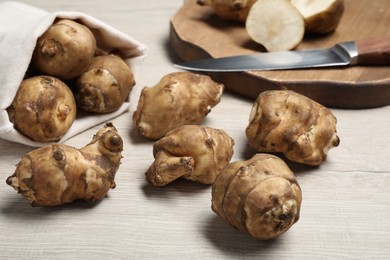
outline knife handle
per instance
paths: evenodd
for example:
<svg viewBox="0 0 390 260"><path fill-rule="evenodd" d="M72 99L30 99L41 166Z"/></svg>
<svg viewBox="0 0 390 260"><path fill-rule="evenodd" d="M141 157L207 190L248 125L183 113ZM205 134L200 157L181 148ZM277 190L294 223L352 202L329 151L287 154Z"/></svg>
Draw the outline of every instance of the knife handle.
<svg viewBox="0 0 390 260"><path fill-rule="evenodd" d="M357 64L365 65L382 64L390 64L390 36L385 36L385 37L356 41L356 46L358 54L357 59Z"/></svg>

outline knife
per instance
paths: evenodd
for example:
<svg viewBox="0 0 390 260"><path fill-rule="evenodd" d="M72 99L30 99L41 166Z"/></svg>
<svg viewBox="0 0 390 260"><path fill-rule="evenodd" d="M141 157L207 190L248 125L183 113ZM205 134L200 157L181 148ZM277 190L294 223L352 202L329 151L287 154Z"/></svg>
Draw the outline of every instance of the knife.
<svg viewBox="0 0 390 260"><path fill-rule="evenodd" d="M255 54L196 60L175 64L176 67L183 69L195 71L214 72L236 72L252 70L278 70L291 69L314 68L340 66L365 65L390 65L390 36L385 37L354 41L341 42L330 48L310 50L272 52L260 53Z"/></svg>

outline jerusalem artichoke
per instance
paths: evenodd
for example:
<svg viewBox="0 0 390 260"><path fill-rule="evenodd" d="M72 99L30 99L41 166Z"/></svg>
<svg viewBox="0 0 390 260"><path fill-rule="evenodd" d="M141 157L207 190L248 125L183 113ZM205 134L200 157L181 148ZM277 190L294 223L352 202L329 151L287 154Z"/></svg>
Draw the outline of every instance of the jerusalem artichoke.
<svg viewBox="0 0 390 260"><path fill-rule="evenodd" d="M212 187L212 209L216 213L226 222L230 224L242 232L247 233L259 240L266 240L276 238L288 230L299 218L302 196L300 187L294 175L284 161L275 156L267 154L257 154L247 161L240 161L231 163L219 174Z"/></svg>
<svg viewBox="0 0 390 260"><path fill-rule="evenodd" d="M75 21L63 19L55 22L43 35L39 37L32 58L32 62L36 68L44 74L62 79L72 79L78 76L86 69L95 53L96 47L96 40L89 28Z"/></svg>
<svg viewBox="0 0 390 260"><path fill-rule="evenodd" d="M44 142L57 141L68 131L75 119L76 115L76 106L74 97L71 91L66 84L57 78L46 76L36 76L23 80L10 107L7 108L10 120L18 131L37 142Z"/></svg>
<svg viewBox="0 0 390 260"><path fill-rule="evenodd" d="M158 84L153 87L145 87L142 91L137 108L133 115L133 121L139 133L148 138L153 139L159 139L169 131L179 126L190 124L200 124L211 110L211 108L218 104L224 88L224 86L215 82L208 76L196 74L189 72L177 72L166 75L162 78Z"/></svg>
<svg viewBox="0 0 390 260"><path fill-rule="evenodd" d="M197 4L211 6L214 10L217 15L223 19L228 20L243 22L246 20L249 11L252 6L257 0L197 0Z"/></svg>
<svg viewBox="0 0 390 260"><path fill-rule="evenodd" d="M290 160L300 163L314 166L319 165L326 159L328 151L332 148L338 146L340 141L336 129L336 118L330 110L318 103L304 96L292 91L284 90L281 91L275 90L262 92L258 97L252 108L249 123L246 129L246 135L250 145L258 151L263 152L282 152Z"/></svg>
<svg viewBox="0 0 390 260"><path fill-rule="evenodd" d="M206 184L212 184L220 172L229 162L232 157L234 141L227 133L221 130L203 126L193 125L187 125L176 128L168 133L154 144L153 149L153 153L155 160L146 173L147 181L154 186L163 186L181 177L190 180Z"/></svg>
<svg viewBox="0 0 390 260"><path fill-rule="evenodd" d="M25 155L18 164L15 173L7 178L6 182L25 197L26 197L32 206L56 206L81 199L93 203L101 200L108 192L110 188L115 188L115 175L119 167L121 158L121 152L123 148L123 143L122 139L115 128L111 123L107 123L104 128L100 129L89 144L82 148L78 149L62 144L54 144L36 149Z"/></svg>
<svg viewBox="0 0 390 260"><path fill-rule="evenodd" d="M257 0L252 6L247 17L245 27L248 34L254 41L262 45L269 51L284 51L293 49L302 41L305 31L305 26L303 17L299 11L293 6L289 0Z"/></svg>
<svg viewBox="0 0 390 260"><path fill-rule="evenodd" d="M86 71L77 78L76 83L76 101L79 107L86 111L90 112L105 113L117 110L129 96L129 94L135 83L133 73L130 67L118 56L111 54L94 57Z"/></svg>
<svg viewBox="0 0 390 260"><path fill-rule="evenodd" d="M305 24L305 32L310 33L321 33L321 34L333 32L338 26L341 20L342 16L344 12L344 0L290 0L293 5L297 8L304 18Z"/></svg>

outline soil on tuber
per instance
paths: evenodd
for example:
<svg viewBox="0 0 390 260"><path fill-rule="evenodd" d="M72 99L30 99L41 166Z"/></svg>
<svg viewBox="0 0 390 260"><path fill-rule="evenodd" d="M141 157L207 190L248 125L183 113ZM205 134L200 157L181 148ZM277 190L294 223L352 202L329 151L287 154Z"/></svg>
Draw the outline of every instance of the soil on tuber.
<svg viewBox="0 0 390 260"><path fill-rule="evenodd" d="M219 175L212 186L212 210L217 214L225 221L242 232L247 233L259 240L267 240L275 238L286 232L299 218L302 196L300 187L294 175L284 161L274 155L266 154L257 154L249 160L230 163Z"/></svg>
<svg viewBox="0 0 390 260"><path fill-rule="evenodd" d="M22 81L11 105L7 109L10 121L19 132L37 142L46 142L57 141L68 131L75 119L76 115L76 106L73 94L67 85L57 78L46 76L35 76Z"/></svg>
<svg viewBox="0 0 390 260"><path fill-rule="evenodd" d="M212 184L221 171L230 161L233 155L233 149L234 141L225 131L204 126L192 125L187 125L176 128L169 132L162 138L155 143L153 147L153 153L155 160L146 173L146 178L148 182L154 186L164 186L177 179L182 178L205 184Z"/></svg>
<svg viewBox="0 0 390 260"><path fill-rule="evenodd" d="M115 128L111 123L107 123L103 128L99 130L90 143L83 148L79 149L62 144L55 144L39 148L30 152L24 156L18 164L15 173L6 179L6 183L11 186L27 199L32 206L55 206L70 203L76 200L85 200L91 203L94 203L103 199L111 188L115 188L115 175L119 167L121 159L121 153L123 149L123 142L121 137Z"/></svg>
<svg viewBox="0 0 390 260"><path fill-rule="evenodd" d="M96 47L96 40L89 28L75 21L66 19L62 19L54 22L54 23L43 35L39 37L33 54L32 61L37 70L46 75L57 77L64 80L72 79L80 75L88 66L95 53Z"/></svg>
<svg viewBox="0 0 390 260"><path fill-rule="evenodd" d="M337 119L329 109L307 97L292 91L286 90L274 90L263 92L259 95L252 108L248 125L246 129L246 134L249 144L259 152L283 153L289 160L307 165L316 166L324 162L330 149L339 145L340 140L337 134L336 127Z"/></svg>
<svg viewBox="0 0 390 260"><path fill-rule="evenodd" d="M219 103L223 92L224 86L213 81L209 76L196 74L189 72L175 72L164 76L154 87L143 87L137 108L133 115L134 124L140 134L151 139L158 139L162 137L171 130L179 126L191 124L200 124L215 105Z"/></svg>
<svg viewBox="0 0 390 260"><path fill-rule="evenodd" d="M135 84L133 73L131 69L119 56L112 54L95 56L85 72L80 75L76 80L76 99L77 105L85 111L99 113L106 113L116 111L127 100L132 89Z"/></svg>

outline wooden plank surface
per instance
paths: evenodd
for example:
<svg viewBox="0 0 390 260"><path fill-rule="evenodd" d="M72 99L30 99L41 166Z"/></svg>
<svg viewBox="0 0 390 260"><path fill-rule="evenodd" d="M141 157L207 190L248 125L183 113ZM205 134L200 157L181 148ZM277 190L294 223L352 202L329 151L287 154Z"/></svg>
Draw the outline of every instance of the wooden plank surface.
<svg viewBox="0 0 390 260"><path fill-rule="evenodd" d="M94 206L80 202L57 208L32 208L25 199L4 183L6 178L14 172L15 166L23 155L34 148L0 140L0 259L203 259L386 259L390 259L390 159L390 106L371 109L351 110L333 109L338 121L338 132L341 139L340 146L330 151L328 160L318 168L291 165L303 190L301 218L289 231L278 239L266 242L257 241L237 231L226 224L213 213L210 207L211 187L184 181L178 181L164 188L151 188L146 183L144 173L153 160L151 142L139 136L132 126L131 111L113 120L124 139L123 160L116 177L117 187L100 203ZM177 71L172 65L176 60L169 46L169 20L182 7L182 2L177 0L119 1L110 2L99 0L72 1L62 0L53 1L36 0L34 4L49 11L66 10L75 10L87 13L106 22L146 44L149 50L137 88L154 85L165 73ZM228 92L223 94L221 102L209 114L204 125L224 129L236 140L233 161L250 158L255 152L248 147L244 133L253 101ZM67 144L78 147L88 142L92 136L101 126L99 125L69 140Z"/></svg>
<svg viewBox="0 0 390 260"><path fill-rule="evenodd" d="M262 91L269 89L288 88L306 95L328 106L343 108L358 108L382 106L390 104L390 66L357 66L357 67L309 69L274 71L254 71L238 73L208 73L214 78L224 83L228 89L243 95L254 98ZM171 20L171 41L178 56L185 61L210 57L221 57L265 51L262 47L251 40L247 33L243 24L223 20L216 16L211 8L197 5L195 1L187 0ZM388 29L390 22L390 2L386 0L378 0L374 1L366 0L345 0L345 11L339 26L334 33L323 36L307 35L296 50L301 50L331 47L339 42L376 37L390 34Z"/></svg>

